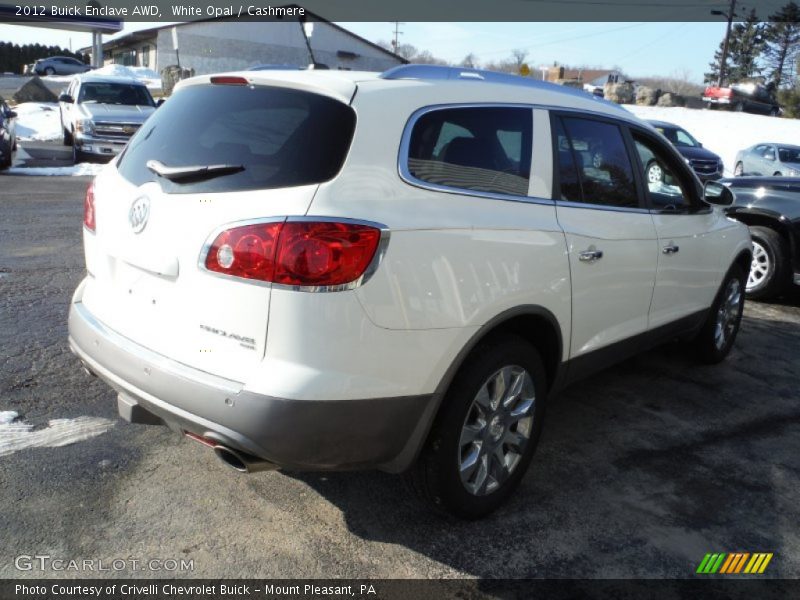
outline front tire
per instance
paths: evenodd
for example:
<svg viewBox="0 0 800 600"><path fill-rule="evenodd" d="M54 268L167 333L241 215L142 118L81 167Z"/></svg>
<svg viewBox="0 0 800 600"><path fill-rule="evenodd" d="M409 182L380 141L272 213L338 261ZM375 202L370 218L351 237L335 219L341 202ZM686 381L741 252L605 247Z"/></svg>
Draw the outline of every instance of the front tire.
<svg viewBox="0 0 800 600"><path fill-rule="evenodd" d="M49 67L44 70L45 75L50 76L55 75L55 71L53 68Z"/></svg>
<svg viewBox="0 0 800 600"><path fill-rule="evenodd" d="M745 272L737 265L733 265L726 275L715 299L708 313L707 319L702 328L692 343L697 357L700 362L707 364L715 364L721 362L727 356L735 341L740 326L745 298Z"/></svg>
<svg viewBox="0 0 800 600"><path fill-rule="evenodd" d="M661 182L664 177L664 173L662 168L657 161L654 160L647 164L646 173L648 184L656 184Z"/></svg>
<svg viewBox="0 0 800 600"><path fill-rule="evenodd" d="M747 297L754 300L763 300L779 295L786 285L787 280L786 265L786 250L784 241L776 231L767 227L751 226L750 231L753 248L753 258L746 286Z"/></svg>
<svg viewBox="0 0 800 600"><path fill-rule="evenodd" d="M547 390L545 373L540 356L534 347L516 336L501 336L480 345L465 362L451 385L418 461L409 474L411 485L420 496L436 508L466 519L478 519L496 510L515 490L528 468L540 436Z"/></svg>

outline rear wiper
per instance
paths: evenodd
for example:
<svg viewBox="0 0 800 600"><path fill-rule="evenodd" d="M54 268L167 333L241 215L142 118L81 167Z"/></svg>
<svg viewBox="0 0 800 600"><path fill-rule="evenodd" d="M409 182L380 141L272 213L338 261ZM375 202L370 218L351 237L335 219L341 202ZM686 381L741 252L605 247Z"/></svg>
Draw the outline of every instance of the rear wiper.
<svg viewBox="0 0 800 600"><path fill-rule="evenodd" d="M146 167L157 175L176 182L192 180L203 180L240 172L246 170L243 165L224 164L212 165L178 166L172 167L165 165L159 161L155 160L150 160L146 162Z"/></svg>

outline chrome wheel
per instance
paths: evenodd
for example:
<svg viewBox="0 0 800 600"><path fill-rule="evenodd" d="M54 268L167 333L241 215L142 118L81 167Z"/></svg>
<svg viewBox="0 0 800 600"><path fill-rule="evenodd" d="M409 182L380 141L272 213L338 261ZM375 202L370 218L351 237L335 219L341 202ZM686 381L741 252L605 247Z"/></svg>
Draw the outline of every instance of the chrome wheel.
<svg viewBox="0 0 800 600"><path fill-rule="evenodd" d="M523 367L510 365L498 370L487 379L473 400L462 427L458 449L458 460L461 482L469 493L478 496L488 495L496 490L507 480L517 467L524 454L533 430L533 418L535 399L535 390L532 377Z"/></svg>
<svg viewBox="0 0 800 600"><path fill-rule="evenodd" d="M746 286L748 292L760 285L766 280L772 268L770 257L765 247L757 241L752 240L753 256Z"/></svg>
<svg viewBox="0 0 800 600"><path fill-rule="evenodd" d="M714 333L714 342L718 350L723 349L732 337L734 333L739 319L743 297L740 280L733 278L728 282L718 309Z"/></svg>
<svg viewBox="0 0 800 600"><path fill-rule="evenodd" d="M647 171L647 175L648 183L658 183L662 181L663 177L663 170L659 164L655 163L649 167Z"/></svg>

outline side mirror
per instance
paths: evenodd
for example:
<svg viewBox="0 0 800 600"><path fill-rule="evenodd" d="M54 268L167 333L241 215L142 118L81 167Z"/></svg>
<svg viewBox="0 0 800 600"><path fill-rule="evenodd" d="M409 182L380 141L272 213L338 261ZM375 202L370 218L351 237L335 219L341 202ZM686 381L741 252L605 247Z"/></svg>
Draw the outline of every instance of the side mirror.
<svg viewBox="0 0 800 600"><path fill-rule="evenodd" d="M16 112L12 110L8 110L10 111L6 112L6 118L11 119L15 118L18 116L17 112Z"/></svg>
<svg viewBox="0 0 800 600"><path fill-rule="evenodd" d="M72 103L75 101L74 100L69 94L65 93L61 93L58 98L59 103L60 102L68 103Z"/></svg>
<svg viewBox="0 0 800 600"><path fill-rule="evenodd" d="M163 98L159 98L156 102L156 108L160 107L161 106L165 103L166 99L162 97Z"/></svg>
<svg viewBox="0 0 800 600"><path fill-rule="evenodd" d="M735 198L734 194L728 187L717 181L707 181L704 186L703 198L706 203L719 206L729 206L734 203Z"/></svg>
<svg viewBox="0 0 800 600"><path fill-rule="evenodd" d="M774 159L776 158L774 153L771 152L769 153L764 154L764 158L767 160L772 161L776 160Z"/></svg>

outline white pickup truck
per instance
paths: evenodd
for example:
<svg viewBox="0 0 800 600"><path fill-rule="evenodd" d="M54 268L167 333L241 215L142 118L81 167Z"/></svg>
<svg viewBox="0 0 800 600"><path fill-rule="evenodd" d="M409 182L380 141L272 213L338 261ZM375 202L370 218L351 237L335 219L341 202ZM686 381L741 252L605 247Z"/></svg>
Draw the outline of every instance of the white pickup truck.
<svg viewBox="0 0 800 600"><path fill-rule="evenodd" d="M91 75L74 77L66 91L59 96L59 102L64 144L73 148L73 158L76 163L99 158L111 159L122 150L130 138L155 110L156 104L145 85L136 79Z"/></svg>

